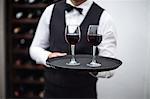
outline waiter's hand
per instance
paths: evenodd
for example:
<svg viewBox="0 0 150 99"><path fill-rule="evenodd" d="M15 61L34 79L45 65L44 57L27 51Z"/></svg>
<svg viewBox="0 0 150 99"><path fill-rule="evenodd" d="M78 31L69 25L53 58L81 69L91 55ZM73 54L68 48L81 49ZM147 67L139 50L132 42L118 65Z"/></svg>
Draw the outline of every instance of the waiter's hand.
<svg viewBox="0 0 150 99"><path fill-rule="evenodd" d="M63 56L67 55L67 53L54 52L51 52L48 57L51 58Z"/></svg>
<svg viewBox="0 0 150 99"><path fill-rule="evenodd" d="M98 78L110 78L114 76L114 71L112 70L110 71L99 72L97 75Z"/></svg>
<svg viewBox="0 0 150 99"><path fill-rule="evenodd" d="M94 77L99 78L110 78L114 76L114 71L112 70L110 71L98 72L92 72L88 73L90 74Z"/></svg>

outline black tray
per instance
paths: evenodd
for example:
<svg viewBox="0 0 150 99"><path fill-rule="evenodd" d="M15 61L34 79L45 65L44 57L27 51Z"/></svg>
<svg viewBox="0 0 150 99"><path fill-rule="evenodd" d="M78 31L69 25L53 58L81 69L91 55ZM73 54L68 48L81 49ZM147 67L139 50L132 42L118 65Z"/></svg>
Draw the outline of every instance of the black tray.
<svg viewBox="0 0 150 99"><path fill-rule="evenodd" d="M92 72L93 71L106 71L113 70L119 67L122 63L120 60L112 58L107 57L97 56L96 57L97 62L101 63L101 66L99 67L88 67L86 64L91 62L92 56L90 55L76 55L76 60L81 63L80 64L79 66L70 66L65 64L70 61L71 57L71 55L65 55L67 56L60 57L49 59L48 58L46 62L47 64L48 65L53 68L59 69L70 70L86 71Z"/></svg>

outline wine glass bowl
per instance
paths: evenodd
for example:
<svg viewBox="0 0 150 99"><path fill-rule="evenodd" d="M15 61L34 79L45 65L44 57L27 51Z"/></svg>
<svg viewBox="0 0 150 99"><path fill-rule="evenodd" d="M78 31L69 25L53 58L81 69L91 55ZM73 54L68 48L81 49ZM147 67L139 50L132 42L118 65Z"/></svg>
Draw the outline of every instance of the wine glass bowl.
<svg viewBox="0 0 150 99"><path fill-rule="evenodd" d="M92 67L97 67L101 66L101 64L97 62L96 61L96 56L95 55L96 51L96 47L101 43L102 39L102 35L99 33L98 32L98 25L89 25L88 31L87 34L87 40L90 45L93 46L93 54L92 61L91 62L87 64L87 66Z"/></svg>
<svg viewBox="0 0 150 99"><path fill-rule="evenodd" d="M80 63L76 61L75 56L75 47L76 43L78 43L80 39L80 27L77 25L67 25L65 29L65 39L70 46L71 44L71 58L70 62L66 63L66 65L76 65L74 66L79 65L80 65Z"/></svg>
<svg viewBox="0 0 150 99"><path fill-rule="evenodd" d="M68 39L66 39L69 44L73 44L74 45L79 42L79 35L77 34L73 34L75 33L69 34L70 33L66 34L66 38Z"/></svg>
<svg viewBox="0 0 150 99"><path fill-rule="evenodd" d="M97 46L101 43L102 39L102 35L100 34L95 34L89 33L89 35L87 37L89 44L93 46Z"/></svg>

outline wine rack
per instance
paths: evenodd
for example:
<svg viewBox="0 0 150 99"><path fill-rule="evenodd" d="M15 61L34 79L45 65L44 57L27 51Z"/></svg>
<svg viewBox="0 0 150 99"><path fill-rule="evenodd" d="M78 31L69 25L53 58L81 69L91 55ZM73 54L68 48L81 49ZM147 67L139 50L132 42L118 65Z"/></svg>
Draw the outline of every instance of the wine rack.
<svg viewBox="0 0 150 99"><path fill-rule="evenodd" d="M5 33L6 47L6 98L41 98L43 97L44 85L44 75L43 77L44 70L44 66L40 65L38 65L30 58L29 51L29 47L31 44L39 19L45 8L50 4L59 1L53 0L6 0L5 3L6 8L5 17L6 15L5 22L6 22L5 27L6 35Z"/></svg>

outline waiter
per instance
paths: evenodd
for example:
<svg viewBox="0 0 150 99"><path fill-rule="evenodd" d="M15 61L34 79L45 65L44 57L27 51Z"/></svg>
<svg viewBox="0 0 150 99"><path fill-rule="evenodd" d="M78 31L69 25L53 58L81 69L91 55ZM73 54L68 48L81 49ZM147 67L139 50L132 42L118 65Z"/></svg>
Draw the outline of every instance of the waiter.
<svg viewBox="0 0 150 99"><path fill-rule="evenodd" d="M98 78L94 77L88 73L79 72L61 71L56 69L50 68L49 69L46 63L47 58L50 58L62 56L69 54L69 45L66 43L64 33L65 35L65 26L71 24L75 24L80 26L81 30L81 38L80 42L76 45L76 54L92 54L92 48L87 42L86 38L88 26L92 24L93 25L99 25L99 32L103 35L103 39L101 44L97 47L97 54L100 55L110 57L114 57L116 45L115 30L111 17L106 11L91 0L62 0L58 2L47 7L41 17L32 43L30 49L30 54L32 58L33 59L39 64L44 64L46 68L45 69L45 92L44 97L47 98L53 99L58 98L65 98L63 99L70 98L68 99L75 98L80 98L97 99L96 85L97 79Z"/></svg>

